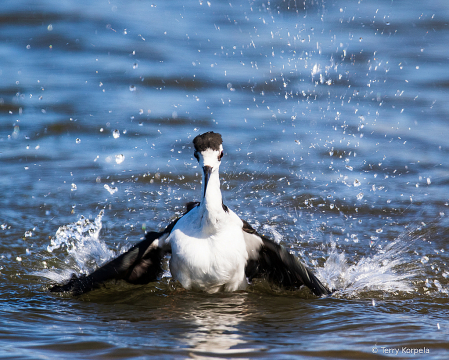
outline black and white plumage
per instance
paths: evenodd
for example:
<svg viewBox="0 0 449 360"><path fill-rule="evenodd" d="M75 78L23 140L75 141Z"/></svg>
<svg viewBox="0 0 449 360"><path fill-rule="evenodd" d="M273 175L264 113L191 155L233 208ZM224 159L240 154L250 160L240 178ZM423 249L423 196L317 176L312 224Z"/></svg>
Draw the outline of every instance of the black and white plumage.
<svg viewBox="0 0 449 360"><path fill-rule="evenodd" d="M52 287L51 292L70 292L74 294L81 294L100 286L103 282L113 279L123 279L132 284L145 284L158 279L162 272L162 262L165 255L171 252L170 269L173 278L181 283L185 289L199 290L211 293L222 291L244 290L252 279L261 277L286 288L298 288L305 285L317 296L327 295L331 293L307 267L280 245L258 233L245 221L241 219L223 203L220 189L219 168L223 154L222 137L219 133L208 132L194 138L195 156L203 172L202 181L202 198L200 202L188 203L186 213L171 223L163 231L146 233L145 239L120 256L99 268L88 276L74 277L66 284Z"/></svg>

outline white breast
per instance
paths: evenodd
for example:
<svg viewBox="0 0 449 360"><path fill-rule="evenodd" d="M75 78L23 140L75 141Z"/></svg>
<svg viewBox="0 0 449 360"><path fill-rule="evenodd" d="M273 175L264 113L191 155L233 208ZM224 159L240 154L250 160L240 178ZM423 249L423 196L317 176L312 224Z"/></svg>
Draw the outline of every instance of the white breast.
<svg viewBox="0 0 449 360"><path fill-rule="evenodd" d="M200 290L212 293L219 291L233 291L245 288L247 284L245 273L245 267L248 256L242 230L241 222L233 212L226 213L226 218L219 222L227 225L221 227L219 223L212 227L204 226L198 213L198 208L195 208L178 221L168 240L171 246L172 254L170 265L172 276L182 284L184 288Z"/></svg>

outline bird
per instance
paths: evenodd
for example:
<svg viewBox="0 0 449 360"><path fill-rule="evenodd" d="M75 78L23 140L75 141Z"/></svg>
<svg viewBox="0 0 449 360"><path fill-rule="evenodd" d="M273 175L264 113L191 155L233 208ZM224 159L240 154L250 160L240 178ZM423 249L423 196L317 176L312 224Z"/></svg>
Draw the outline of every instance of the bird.
<svg viewBox="0 0 449 360"><path fill-rule="evenodd" d="M187 290L200 291L212 294L219 292L232 292L245 289L257 278L262 278L273 284L286 289L298 289L305 286L318 297L327 296L332 293L314 274L306 265L284 247L271 239L257 232L252 226L224 204L220 187L219 168L224 154L222 136L210 130L193 138L194 155L202 171L201 200L188 203L184 214L173 221L161 231L152 231L146 232L144 239L116 258L103 265L88 275L73 276L67 283L51 287L50 292L64 292L79 295L100 287L107 281L121 279L133 284L146 284L159 280L163 271L163 260L166 255L171 254L169 265L171 276Z"/></svg>

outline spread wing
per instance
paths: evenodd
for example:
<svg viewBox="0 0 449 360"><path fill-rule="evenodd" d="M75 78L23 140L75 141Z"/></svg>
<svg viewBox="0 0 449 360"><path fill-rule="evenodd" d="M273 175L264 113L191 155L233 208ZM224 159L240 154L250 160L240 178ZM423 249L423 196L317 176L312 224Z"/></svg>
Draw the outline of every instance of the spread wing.
<svg viewBox="0 0 449 360"><path fill-rule="evenodd" d="M162 272L162 260L167 252L171 251L164 242L169 235L179 219L179 218L170 223L162 232L149 232L145 235L145 239L135 245L126 252L102 266L90 274L78 277L74 275L67 284L54 286L49 290L52 292L69 292L76 296L87 292L99 287L103 283L109 280L114 280L122 279L134 284L145 284L157 280ZM195 201L187 204L187 211L186 213L198 205Z"/></svg>
<svg viewBox="0 0 449 360"><path fill-rule="evenodd" d="M242 220L245 240L249 257L245 270L247 278L250 280L257 277L262 277L272 282L287 288L298 288L303 285L307 286L316 296L330 295L331 293L312 272L312 271L301 262L293 255L288 252L285 248L266 237L257 233L246 221Z"/></svg>
<svg viewBox="0 0 449 360"><path fill-rule="evenodd" d="M123 279L131 283L138 284L145 284L151 281L155 281L162 271L162 260L166 252L161 246L168 234L167 229L161 232L151 232L147 233L144 240L136 244L129 250L99 268L87 276L83 275L79 277L73 275L69 282L63 285L57 285L50 288L50 292L69 292L75 295L80 295L100 286L104 282L115 279Z"/></svg>

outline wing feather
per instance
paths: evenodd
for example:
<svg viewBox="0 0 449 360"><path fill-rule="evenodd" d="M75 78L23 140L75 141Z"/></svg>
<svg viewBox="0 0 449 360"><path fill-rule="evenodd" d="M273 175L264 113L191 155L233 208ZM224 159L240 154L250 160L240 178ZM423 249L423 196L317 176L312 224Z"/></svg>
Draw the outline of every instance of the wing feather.
<svg viewBox="0 0 449 360"><path fill-rule="evenodd" d="M257 233L246 221L242 220L243 224L244 237L246 242L249 257L245 271L248 279L251 280L257 277L263 277L272 282L287 288L298 288L303 285L307 286L316 296L330 295L331 293L313 273L310 269L301 262L293 255L288 252L285 248L266 237Z"/></svg>

